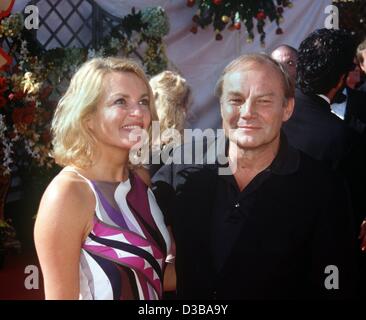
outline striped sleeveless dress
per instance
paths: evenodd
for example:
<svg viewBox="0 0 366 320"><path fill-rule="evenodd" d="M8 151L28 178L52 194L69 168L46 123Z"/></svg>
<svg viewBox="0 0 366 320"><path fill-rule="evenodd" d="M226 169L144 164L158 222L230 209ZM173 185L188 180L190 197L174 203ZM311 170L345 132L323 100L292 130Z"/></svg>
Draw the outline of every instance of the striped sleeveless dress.
<svg viewBox="0 0 366 320"><path fill-rule="evenodd" d="M163 277L167 256L171 246L171 241L163 217L152 192L139 176L131 173L128 180L121 182L106 182L89 180L72 168L64 170L74 172L87 181L95 196L96 203L93 227L82 246L80 260L80 299L107 300L156 300L161 298L163 293Z"/></svg>

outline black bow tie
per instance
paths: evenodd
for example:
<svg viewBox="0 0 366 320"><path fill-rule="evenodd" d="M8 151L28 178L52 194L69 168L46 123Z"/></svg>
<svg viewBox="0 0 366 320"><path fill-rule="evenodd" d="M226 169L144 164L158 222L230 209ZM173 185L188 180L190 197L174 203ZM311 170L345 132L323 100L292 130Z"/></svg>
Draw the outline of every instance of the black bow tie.
<svg viewBox="0 0 366 320"><path fill-rule="evenodd" d="M347 100L347 96L345 95L341 92L339 92L335 97L332 103L337 103L339 104L345 102Z"/></svg>

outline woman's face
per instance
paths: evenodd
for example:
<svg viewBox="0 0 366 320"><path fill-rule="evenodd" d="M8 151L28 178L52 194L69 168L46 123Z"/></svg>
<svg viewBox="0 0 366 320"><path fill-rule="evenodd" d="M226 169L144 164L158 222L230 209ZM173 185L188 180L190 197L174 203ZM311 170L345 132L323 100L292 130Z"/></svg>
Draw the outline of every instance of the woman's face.
<svg viewBox="0 0 366 320"><path fill-rule="evenodd" d="M130 72L110 72L104 78L102 96L97 106L96 112L91 115L87 121L87 125L98 142L98 147L111 147L129 150L134 145L139 141L130 137L134 135L140 135L143 130L148 130L151 122L149 91L144 81L135 74Z"/></svg>

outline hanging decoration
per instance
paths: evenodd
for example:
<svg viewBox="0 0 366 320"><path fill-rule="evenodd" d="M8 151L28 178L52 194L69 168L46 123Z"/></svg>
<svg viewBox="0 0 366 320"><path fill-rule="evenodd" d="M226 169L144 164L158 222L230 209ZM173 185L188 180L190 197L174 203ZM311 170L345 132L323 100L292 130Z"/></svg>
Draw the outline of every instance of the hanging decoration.
<svg viewBox="0 0 366 320"><path fill-rule="evenodd" d="M246 30L247 34L246 41L250 44L254 39L254 29L255 27L260 35L261 46L265 46L265 26L267 19L271 22L275 21L277 25L276 34L282 34L283 31L279 24L283 21L283 13L286 8L291 8L294 4L289 0L248 0L244 1L204 0L185 0L188 7L196 7L198 8L192 19L194 24L190 30L193 34L198 32L198 27L205 28L212 24L215 32L215 39L219 41L223 39L221 32L226 28L230 30Z"/></svg>
<svg viewBox="0 0 366 320"><path fill-rule="evenodd" d="M97 50L96 55L116 55L121 54L127 57L134 56L140 59L147 74L154 75L166 69L168 64L168 60L165 53L165 47L163 41L163 37L169 33L170 28L169 19L165 11L162 7L148 7L138 12L133 8L131 13L126 16L122 19L121 23L112 29L110 36L106 37L103 42L101 47ZM89 50L89 57L94 55Z"/></svg>

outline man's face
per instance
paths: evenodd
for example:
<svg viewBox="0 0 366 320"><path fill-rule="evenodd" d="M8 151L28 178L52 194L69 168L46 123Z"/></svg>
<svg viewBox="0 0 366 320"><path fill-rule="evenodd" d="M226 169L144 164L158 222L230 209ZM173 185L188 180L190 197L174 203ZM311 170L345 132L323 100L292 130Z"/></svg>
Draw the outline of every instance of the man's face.
<svg viewBox="0 0 366 320"><path fill-rule="evenodd" d="M361 51L361 52L363 59L363 63L360 64L360 66L363 72L366 73L366 50L365 50Z"/></svg>
<svg viewBox="0 0 366 320"><path fill-rule="evenodd" d="M272 58L277 61L284 65L287 69L288 72L290 76L293 80L294 81L296 80L297 70L296 72L297 62L297 56L292 50L285 48L279 48L272 53Z"/></svg>
<svg viewBox="0 0 366 320"><path fill-rule="evenodd" d="M265 64L253 64L250 68L244 69L234 70L225 75L223 83L223 91L221 99L221 112L223 120L223 126L227 135L231 141L237 144L239 148L246 149L253 149L262 147L275 141L279 136L282 122L288 120L293 111L294 99L290 99L285 105L284 91L280 75L272 66Z"/></svg>

